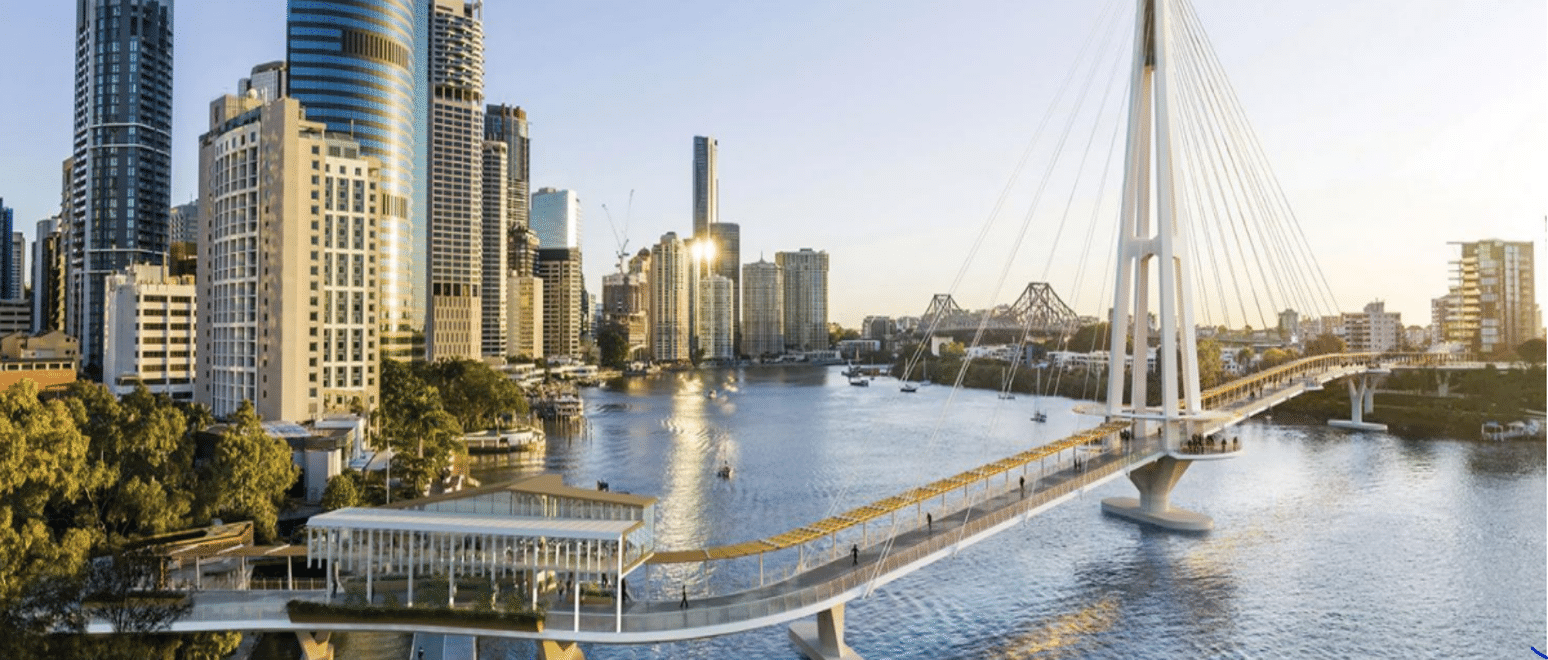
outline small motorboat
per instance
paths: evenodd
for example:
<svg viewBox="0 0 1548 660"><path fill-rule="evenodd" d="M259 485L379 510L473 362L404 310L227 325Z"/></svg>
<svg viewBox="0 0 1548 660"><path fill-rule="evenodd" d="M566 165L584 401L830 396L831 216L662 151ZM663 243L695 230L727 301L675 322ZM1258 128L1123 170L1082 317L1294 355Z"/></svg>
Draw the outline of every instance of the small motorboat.
<svg viewBox="0 0 1548 660"><path fill-rule="evenodd" d="M1037 411L1031 418L1031 422L1032 421L1039 423L1044 423L1047 421L1047 417L1045 413L1041 411Z"/></svg>
<svg viewBox="0 0 1548 660"><path fill-rule="evenodd" d="M733 475L733 469L729 464L725 464L718 469L716 474L718 478L730 480Z"/></svg>

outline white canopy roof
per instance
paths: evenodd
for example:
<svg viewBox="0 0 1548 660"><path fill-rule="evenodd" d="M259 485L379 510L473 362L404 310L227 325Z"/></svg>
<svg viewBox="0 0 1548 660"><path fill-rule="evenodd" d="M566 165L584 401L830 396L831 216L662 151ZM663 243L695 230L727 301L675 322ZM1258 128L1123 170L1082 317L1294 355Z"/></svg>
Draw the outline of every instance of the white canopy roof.
<svg viewBox="0 0 1548 660"><path fill-rule="evenodd" d="M557 519L496 515L388 509L345 508L311 517L308 526L321 529L359 529L538 538L590 540L617 540L644 523L636 520Z"/></svg>

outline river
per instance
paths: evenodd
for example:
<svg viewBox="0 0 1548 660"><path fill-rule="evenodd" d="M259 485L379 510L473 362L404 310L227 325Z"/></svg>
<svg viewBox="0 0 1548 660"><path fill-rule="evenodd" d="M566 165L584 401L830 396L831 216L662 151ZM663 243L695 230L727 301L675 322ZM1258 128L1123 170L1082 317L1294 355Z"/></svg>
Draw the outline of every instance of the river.
<svg viewBox="0 0 1548 660"><path fill-rule="evenodd" d="M848 607L846 639L863 656L871 659L1309 657L1533 658L1530 647L1544 648L1548 582L1548 494L1543 443L1401 438L1255 420L1236 429L1247 451L1238 459L1194 465L1177 486L1172 502L1213 516L1216 530L1201 536L1160 532L1100 514L1099 498L1134 493L1121 479L886 587ZM908 395L884 377L867 387L851 387L836 367L771 367L691 372L619 380L583 392L587 422L567 432L551 432L545 457L525 464L481 460L473 473L486 483L547 469L584 488L602 479L618 490L658 496L657 545L671 550L762 538L1058 438L1096 421L1069 413L1070 400L1050 398L999 399L994 393L930 386ZM798 658L782 626L738 635L657 646L586 647L587 658ZM657 568L649 581L630 579L637 597L671 598L680 583L705 577ZM531 658L531 643L485 640L484 657ZM733 480L716 478L721 464L735 467ZM1050 416L1044 425L1029 420L1038 409Z"/></svg>

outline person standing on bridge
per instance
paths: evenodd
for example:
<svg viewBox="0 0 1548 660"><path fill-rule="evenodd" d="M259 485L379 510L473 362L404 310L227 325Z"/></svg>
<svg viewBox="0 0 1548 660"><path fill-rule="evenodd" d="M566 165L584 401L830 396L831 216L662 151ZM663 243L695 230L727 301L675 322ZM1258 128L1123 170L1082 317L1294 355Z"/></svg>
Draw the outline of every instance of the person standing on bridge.
<svg viewBox="0 0 1548 660"><path fill-rule="evenodd" d="M1019 477L1019 485L1020 495L1024 498L1025 492L1025 476L1023 475Z"/></svg>
<svg viewBox="0 0 1548 660"><path fill-rule="evenodd" d="M680 609L686 609L689 607L688 594L687 596L686 586L684 585L681 590L682 595L680 603Z"/></svg>
<svg viewBox="0 0 1548 660"><path fill-rule="evenodd" d="M933 518L932 514L928 513L926 515L927 526L927 530L929 533L933 533Z"/></svg>
<svg viewBox="0 0 1548 660"><path fill-rule="evenodd" d="M858 558L859 552L858 545L854 544L852 547L852 565L858 566Z"/></svg>

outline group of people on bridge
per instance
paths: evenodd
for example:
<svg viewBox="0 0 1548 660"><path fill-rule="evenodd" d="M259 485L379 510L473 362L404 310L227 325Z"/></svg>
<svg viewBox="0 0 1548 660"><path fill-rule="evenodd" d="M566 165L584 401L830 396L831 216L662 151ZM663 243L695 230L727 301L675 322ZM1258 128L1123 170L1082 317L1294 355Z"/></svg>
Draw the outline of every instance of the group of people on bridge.
<svg viewBox="0 0 1548 660"><path fill-rule="evenodd" d="M1213 434L1206 436L1199 434L1195 434L1184 444L1183 451L1187 453L1197 453L1234 451L1240 449L1239 437L1233 437L1228 440L1218 434Z"/></svg>

